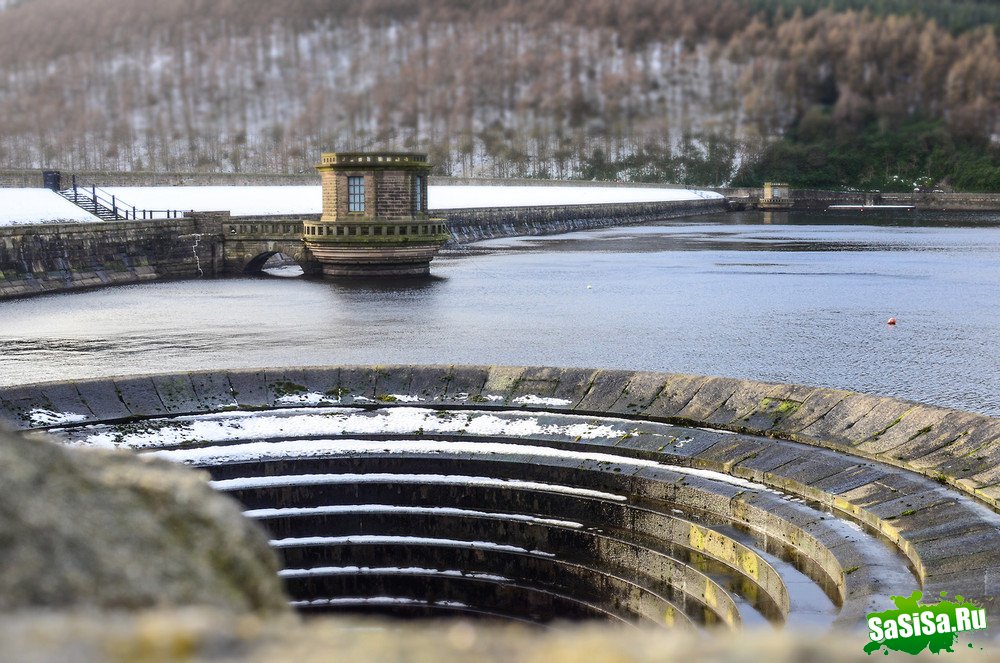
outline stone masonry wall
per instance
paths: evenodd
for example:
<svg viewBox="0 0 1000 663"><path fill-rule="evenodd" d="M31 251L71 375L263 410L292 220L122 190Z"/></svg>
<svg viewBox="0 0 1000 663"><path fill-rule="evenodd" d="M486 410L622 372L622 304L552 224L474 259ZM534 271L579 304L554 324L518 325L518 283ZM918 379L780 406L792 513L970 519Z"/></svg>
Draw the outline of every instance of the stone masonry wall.
<svg viewBox="0 0 1000 663"><path fill-rule="evenodd" d="M830 191L792 188L791 193L794 210L824 211L829 205L912 205L919 211L1000 211L1000 193L972 193L938 192L890 193L851 191ZM762 196L762 188L719 188L714 190L734 199L746 198L754 202Z"/></svg>
<svg viewBox="0 0 1000 663"><path fill-rule="evenodd" d="M891 204L914 205L920 210L977 211L1000 211L1000 193L945 193L885 193L881 195L882 204Z"/></svg>
<svg viewBox="0 0 1000 663"><path fill-rule="evenodd" d="M227 212L207 212L180 219L0 227L0 299L92 287L166 279L210 277L233 272L233 264L241 268L255 255L272 250L288 251L288 246L279 242L288 238L260 235L232 237L222 226L242 223L279 224L293 220L287 217L250 217L230 218ZM448 218L454 245L494 237L548 234L654 221L672 217L724 211L724 200L705 200L675 202L435 211L435 215ZM406 206L412 205L410 185L404 184ZM227 253L240 252L239 259L227 259ZM232 250L224 249L223 241L234 243ZM410 174L404 174L399 181L410 182ZM367 175L365 183L374 181L374 175Z"/></svg>
<svg viewBox="0 0 1000 663"><path fill-rule="evenodd" d="M332 221L336 218L338 209L338 198L340 194L337 187L337 172L330 170L321 172L322 220L327 221ZM346 195L346 188L343 195Z"/></svg>
<svg viewBox="0 0 1000 663"><path fill-rule="evenodd" d="M850 205L881 204L878 194L867 194L863 192L852 192L799 189L793 189L789 192L793 203L792 210L825 210L829 205L852 204ZM741 199L745 198L754 203L763 196L762 188L719 188L714 190L732 198Z"/></svg>
<svg viewBox="0 0 1000 663"><path fill-rule="evenodd" d="M209 213L192 218L102 223L0 227L0 299L107 285L131 283L160 279L193 278L216 275L221 260L218 219Z"/></svg>
<svg viewBox="0 0 1000 663"><path fill-rule="evenodd" d="M376 216L389 219L412 218L413 204L413 173L408 171L395 170L381 171L377 177L377 199Z"/></svg>

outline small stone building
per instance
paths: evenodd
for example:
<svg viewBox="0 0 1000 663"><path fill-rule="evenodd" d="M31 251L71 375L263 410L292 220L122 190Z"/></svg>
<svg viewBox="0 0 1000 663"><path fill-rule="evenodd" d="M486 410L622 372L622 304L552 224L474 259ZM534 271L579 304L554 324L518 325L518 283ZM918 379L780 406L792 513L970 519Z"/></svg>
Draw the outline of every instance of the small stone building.
<svg viewBox="0 0 1000 663"><path fill-rule="evenodd" d="M319 221L305 221L303 238L308 250L322 266L323 274L331 276L417 275L429 273L429 263L450 236L443 220L430 218L427 212L427 178L430 168L426 154L389 152L371 153L323 153L318 169L322 180L323 212Z"/></svg>
<svg viewBox="0 0 1000 663"><path fill-rule="evenodd" d="M765 182L763 186L763 194L758 205L760 209L770 210L779 209L777 210L788 209L792 206L789 185L786 183L770 182Z"/></svg>

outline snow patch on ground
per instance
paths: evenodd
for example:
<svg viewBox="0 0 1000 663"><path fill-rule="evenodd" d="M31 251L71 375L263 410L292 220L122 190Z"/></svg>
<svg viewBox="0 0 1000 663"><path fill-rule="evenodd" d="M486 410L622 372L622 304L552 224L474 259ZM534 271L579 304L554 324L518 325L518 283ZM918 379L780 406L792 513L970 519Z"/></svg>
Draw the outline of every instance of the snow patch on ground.
<svg viewBox="0 0 1000 663"><path fill-rule="evenodd" d="M286 569L278 572L280 578L297 578L318 577L342 575L407 575L430 576L446 576L476 579L498 582L509 582L508 578L499 575L447 569L443 570L420 567L370 567L345 566L341 567L316 567L305 569Z"/></svg>
<svg viewBox="0 0 1000 663"><path fill-rule="evenodd" d="M535 395L524 395L514 399L513 402L517 404L532 405L538 405L561 406L570 405L571 401L567 399L554 398L550 397L542 397Z"/></svg>
<svg viewBox="0 0 1000 663"><path fill-rule="evenodd" d="M302 394L289 394L278 397L275 402L284 405L301 404L308 405L318 405L322 403L330 403L334 401L325 395L313 392Z"/></svg>
<svg viewBox="0 0 1000 663"><path fill-rule="evenodd" d="M116 430L113 426L95 427L95 431L77 440L77 444L104 447L125 447L138 449L180 445L195 440L204 443L244 440L352 434L400 434L461 432L474 435L515 436L560 435L583 439L617 438L629 432L611 426L582 423L541 425L536 417L525 417L523 413L512 412L488 413L473 412L469 413L438 412L432 409L400 406L368 414L356 410L283 415L275 412L231 413L209 417L180 417L170 420L149 420L149 430ZM282 404L316 404L324 397L318 394L298 394L282 397Z"/></svg>
<svg viewBox="0 0 1000 663"><path fill-rule="evenodd" d="M406 403L412 403L421 402L427 400L417 396L413 395L395 394L389 394L389 398L395 402Z"/></svg>
<svg viewBox="0 0 1000 663"><path fill-rule="evenodd" d="M429 601L420 599L389 597L340 597L336 598L326 598L307 600L289 601L291 607L330 606L343 605L347 606L362 605L433 605L460 608L470 608L469 604L453 601L442 600L436 601Z"/></svg>
<svg viewBox="0 0 1000 663"><path fill-rule="evenodd" d="M449 516L495 519L507 521L518 521L551 526L578 529L583 527L582 523L523 514L491 512L451 507L436 507L406 506L379 504L345 504L314 507L299 507L265 508L243 511L244 516L251 519L284 518L306 516L361 513L365 514L382 513Z"/></svg>
<svg viewBox="0 0 1000 663"><path fill-rule="evenodd" d="M89 213L50 190L41 188L0 188L0 226L54 223L84 223L101 222L99 218Z"/></svg>
<svg viewBox="0 0 1000 663"><path fill-rule="evenodd" d="M57 425L81 422L87 420L88 416L80 414L63 412L57 412L41 408L37 408L29 411L29 419L32 426L46 426Z"/></svg>
<svg viewBox="0 0 1000 663"><path fill-rule="evenodd" d="M555 554L537 550L530 550L523 547L478 540L468 541L442 538L411 536L381 535L348 535L346 536L333 536L295 537L271 540L270 545L274 548L304 547L322 545L326 546L347 545L430 545L438 547L456 547L531 554L536 556L555 557Z"/></svg>
<svg viewBox="0 0 1000 663"><path fill-rule="evenodd" d="M141 209L164 210L227 211L235 215L317 214L322 211L321 189L319 185L306 186L183 186L161 187L107 187L106 190L128 205Z"/></svg>
<svg viewBox="0 0 1000 663"><path fill-rule="evenodd" d="M367 454L424 454L443 453L459 455L528 455L535 458L547 458L608 464L620 467L645 468L657 468L759 491L777 493L764 485L715 471L666 464L655 461L587 451L577 451L541 446L511 443L434 440L295 440L276 442L262 442L216 447L152 452L157 456L170 460L203 466L230 463L244 463L267 459L313 457L334 454L354 455Z"/></svg>
<svg viewBox="0 0 1000 663"><path fill-rule="evenodd" d="M552 206L644 202L685 201L722 198L720 193L698 190L669 188L573 186L431 186L428 191L428 209L451 209L535 206Z"/></svg>
<svg viewBox="0 0 1000 663"><path fill-rule="evenodd" d="M222 492L285 486L304 486L373 483L394 483L392 484L487 486L512 488L542 492L553 492L585 497L623 502L628 501L626 496L600 491L531 481L460 475L414 474L374 473L361 474L346 473L342 474L317 474L283 475L239 478L210 481L209 485Z"/></svg>
<svg viewBox="0 0 1000 663"><path fill-rule="evenodd" d="M322 211L321 188L318 184L305 186L192 186L108 187L104 190L118 199L120 206L151 210L206 211L230 211L234 216L249 215L317 214ZM666 188L579 186L536 186L437 185L428 187L428 209L505 208L509 207L574 205L721 199L721 194L701 190ZM100 220L46 188L0 188L0 225L43 223L61 221L92 222Z"/></svg>

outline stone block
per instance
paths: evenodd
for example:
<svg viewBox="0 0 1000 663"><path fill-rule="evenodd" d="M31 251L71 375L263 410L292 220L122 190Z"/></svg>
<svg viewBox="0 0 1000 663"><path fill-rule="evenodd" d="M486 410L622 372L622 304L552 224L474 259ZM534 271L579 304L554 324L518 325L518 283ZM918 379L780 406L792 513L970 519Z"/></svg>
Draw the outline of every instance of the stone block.
<svg viewBox="0 0 1000 663"><path fill-rule="evenodd" d="M139 458L130 452L81 451L39 440L26 440L0 431L0 502L6 515L0 522L0 608L7 614L14 610L98 609L119 610L177 606L211 606L236 612L287 613L284 594L276 574L277 564L262 532L242 517L238 505L208 488L202 474L162 461Z"/></svg>
<svg viewBox="0 0 1000 663"><path fill-rule="evenodd" d="M166 407L162 402L151 378L146 376L126 377L114 379L114 386L118 397L125 405L132 416L152 417L165 415L168 411Z"/></svg>
<svg viewBox="0 0 1000 663"><path fill-rule="evenodd" d="M630 371L618 370L600 370L594 375L587 391L577 404L575 410L595 412L605 412L623 396L634 374Z"/></svg>
<svg viewBox="0 0 1000 663"><path fill-rule="evenodd" d="M151 380L155 390L167 413L191 413L201 410L202 405L188 376L183 374L163 376L152 376Z"/></svg>

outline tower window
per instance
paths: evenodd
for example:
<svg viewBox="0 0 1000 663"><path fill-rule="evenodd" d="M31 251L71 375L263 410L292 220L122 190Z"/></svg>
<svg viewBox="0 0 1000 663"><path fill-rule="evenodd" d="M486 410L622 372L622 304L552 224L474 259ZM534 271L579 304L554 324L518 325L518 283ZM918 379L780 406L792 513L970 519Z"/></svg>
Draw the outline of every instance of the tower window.
<svg viewBox="0 0 1000 663"><path fill-rule="evenodd" d="M420 213L423 208L423 190L424 178L421 174L414 177L414 186L415 190L414 194L415 210L416 213Z"/></svg>
<svg viewBox="0 0 1000 663"><path fill-rule="evenodd" d="M348 212L359 212L363 213L365 210L365 184L363 176L348 176Z"/></svg>

